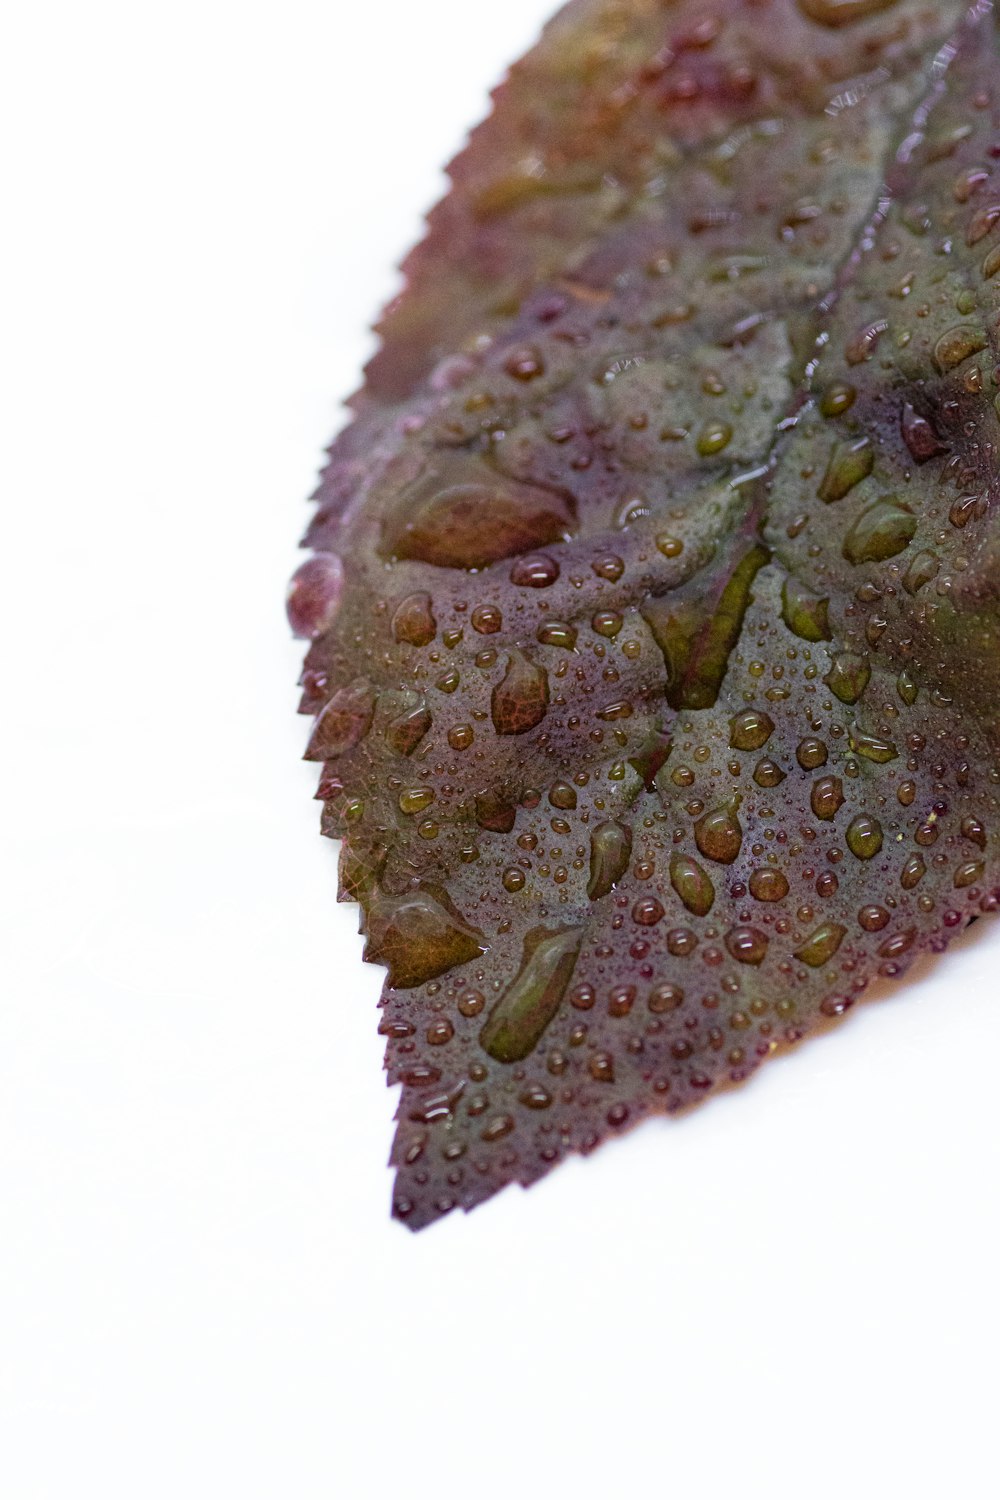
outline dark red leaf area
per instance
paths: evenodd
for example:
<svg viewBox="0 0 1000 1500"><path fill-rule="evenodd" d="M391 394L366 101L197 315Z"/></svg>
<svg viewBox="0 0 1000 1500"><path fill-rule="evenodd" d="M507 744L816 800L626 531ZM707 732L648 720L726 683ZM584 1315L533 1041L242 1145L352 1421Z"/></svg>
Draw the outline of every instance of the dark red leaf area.
<svg viewBox="0 0 1000 1500"><path fill-rule="evenodd" d="M401 1082L394 1212L413 1227L522 1182L653 1112L678 1111L848 1011L876 976L893 978L999 899L1000 648L997 504L1000 77L993 11L902 0L730 0L707 11L692 0L575 0L497 95L495 112L453 167L454 187L407 263L407 289L383 319L383 345L325 474L289 613L310 641L302 708L317 717L307 754L322 765L323 831L342 840L341 896L362 903L367 956L388 968L382 1017L390 1082Z"/></svg>

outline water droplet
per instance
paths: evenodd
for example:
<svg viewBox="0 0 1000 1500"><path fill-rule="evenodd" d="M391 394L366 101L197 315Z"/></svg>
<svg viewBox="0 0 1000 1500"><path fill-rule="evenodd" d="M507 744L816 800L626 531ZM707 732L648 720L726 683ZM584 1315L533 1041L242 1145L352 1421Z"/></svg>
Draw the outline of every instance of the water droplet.
<svg viewBox="0 0 1000 1500"><path fill-rule="evenodd" d="M690 857L675 854L670 863L670 877L673 888L687 909L697 916L706 916L712 908L716 894L712 881L703 867Z"/></svg>
<svg viewBox="0 0 1000 1500"><path fill-rule="evenodd" d="M837 952L846 933L846 928L836 923L822 923L795 953L796 958L810 967L817 968L823 966Z"/></svg>
<svg viewBox="0 0 1000 1500"><path fill-rule="evenodd" d="M344 575L341 559L335 554L328 552L318 552L300 565L291 578L286 595L286 609L289 622L295 636L305 639L317 639L328 630L337 613L343 593Z"/></svg>
<svg viewBox="0 0 1000 1500"><path fill-rule="evenodd" d="M859 859L867 860L875 856L881 850L883 841L883 830L878 820L866 814L858 814L848 826L845 837L849 850Z"/></svg>
<svg viewBox="0 0 1000 1500"><path fill-rule="evenodd" d="M777 763L768 758L763 758L754 769L753 778L758 785L764 788L772 788L780 784L785 778L786 774Z"/></svg>
<svg viewBox="0 0 1000 1500"><path fill-rule="evenodd" d="M982 849L986 849L986 833L983 825L978 818L970 815L962 820L960 831L963 837L972 842Z"/></svg>
<svg viewBox="0 0 1000 1500"><path fill-rule="evenodd" d="M852 705L856 704L865 692L871 677L871 668L867 659L855 653L844 652L834 658L830 672L822 679L838 699L845 704Z"/></svg>
<svg viewBox="0 0 1000 1500"><path fill-rule="evenodd" d="M589 1072L594 1080L600 1082L614 1082L614 1062L610 1054L603 1052L598 1052L591 1057L588 1064Z"/></svg>
<svg viewBox="0 0 1000 1500"><path fill-rule="evenodd" d="M833 448L825 474L818 491L818 497L827 504L842 500L854 487L871 474L874 466L874 448L868 436L838 443Z"/></svg>
<svg viewBox="0 0 1000 1500"><path fill-rule="evenodd" d="M574 810L577 805L577 793L573 786L566 782L560 781L553 784L550 789L548 799L551 805L561 810Z"/></svg>
<svg viewBox="0 0 1000 1500"><path fill-rule="evenodd" d="M872 504L860 514L847 534L843 544L843 556L855 566L868 561L881 561L897 555L907 547L917 529L917 517L899 502L887 497Z"/></svg>
<svg viewBox="0 0 1000 1500"><path fill-rule="evenodd" d="M624 571L624 563L621 557L614 554L605 554L591 562L591 569L595 576L611 582L616 582L622 575Z"/></svg>
<svg viewBox="0 0 1000 1500"><path fill-rule="evenodd" d="M554 621L547 621L538 627L536 638L540 644L572 650L575 646L577 637L576 628L566 623Z"/></svg>
<svg viewBox="0 0 1000 1500"><path fill-rule="evenodd" d="M966 245L971 248L978 243L989 234L1000 219L1000 203L994 202L984 206L975 211L968 221L966 232Z"/></svg>
<svg viewBox="0 0 1000 1500"><path fill-rule="evenodd" d="M670 734L658 728L652 731L635 755L629 758L629 763L642 780L646 790L654 790L656 776L669 757L672 746L672 738Z"/></svg>
<svg viewBox="0 0 1000 1500"><path fill-rule="evenodd" d="M438 458L417 481L405 488L383 525L382 547L385 555L424 562L444 568L478 569L571 537L576 529L575 500L565 491L518 483L494 473L483 460L457 455Z"/></svg>
<svg viewBox="0 0 1000 1500"><path fill-rule="evenodd" d="M394 637L397 642L404 642L417 647L425 646L434 639L436 632L436 621L433 613L431 595L425 592L415 592L403 599L394 611L391 624Z"/></svg>
<svg viewBox="0 0 1000 1500"><path fill-rule="evenodd" d="M589 1010L593 1008L596 1002L596 990L592 984L584 982L575 986L568 995L569 1003L577 1009L582 1010Z"/></svg>
<svg viewBox="0 0 1000 1500"><path fill-rule="evenodd" d="M989 280L1000 271L1000 246L997 246L988 253L983 262L981 269L981 273L984 279Z"/></svg>
<svg viewBox="0 0 1000 1500"><path fill-rule="evenodd" d="M639 899L633 906L631 915L634 922L641 926L655 926L664 917L665 913L663 906L657 898L652 896L647 896Z"/></svg>
<svg viewBox="0 0 1000 1500"><path fill-rule="evenodd" d="M845 358L849 364L854 365L867 361L873 357L879 340L888 329L889 325L885 319L874 321L858 329L845 346Z"/></svg>
<svg viewBox="0 0 1000 1500"><path fill-rule="evenodd" d="M457 751L463 751L469 748L474 740L474 730L470 724L460 724L452 727L448 732L448 741L451 748Z"/></svg>
<svg viewBox="0 0 1000 1500"><path fill-rule="evenodd" d="M595 828L591 837L590 864L590 877L587 894L592 901L607 895L621 879L628 867L632 845L632 833L629 827L614 821L607 821Z"/></svg>
<svg viewBox="0 0 1000 1500"><path fill-rule="evenodd" d="M695 839L700 852L707 858L720 863L730 864L737 858L742 844L743 830L735 812L728 808L717 808L705 814L694 826Z"/></svg>
<svg viewBox="0 0 1000 1500"><path fill-rule="evenodd" d="M917 463L922 464L933 458L949 451L947 445L941 442L931 422L925 417L919 414L911 403L905 402L901 412L901 432L909 452Z"/></svg>
<svg viewBox="0 0 1000 1500"><path fill-rule="evenodd" d="M786 625L800 638L814 643L831 639L831 634L828 619L829 600L818 596L804 585L790 578L785 581L782 591L782 617Z"/></svg>
<svg viewBox="0 0 1000 1500"><path fill-rule="evenodd" d="M803 739L797 747L796 752L797 761L802 768L807 770L816 769L826 764L829 751L824 741L811 736Z"/></svg>
<svg viewBox="0 0 1000 1500"><path fill-rule="evenodd" d="M985 331L976 325L959 325L942 334L934 346L933 357L939 371L943 374L956 367L969 357L988 348L988 340Z"/></svg>
<svg viewBox="0 0 1000 1500"><path fill-rule="evenodd" d="M721 421L711 421L704 426L698 437L696 445L698 453L703 456L712 456L724 450L732 438L732 428L728 423Z"/></svg>
<svg viewBox="0 0 1000 1500"><path fill-rule="evenodd" d="M582 934L579 928L554 933L538 927L525 938L521 968L512 983L494 1005L480 1033L480 1043L486 1052L500 1062L509 1063L524 1059L532 1052L558 1010L572 975L578 957Z"/></svg>
<svg viewBox="0 0 1000 1500"><path fill-rule="evenodd" d="M510 570L510 582L516 586L535 588L539 589L549 587L557 581L560 571L558 563L548 554L534 553L517 559Z"/></svg>
<svg viewBox="0 0 1000 1500"><path fill-rule="evenodd" d="M472 612L471 621L474 630L481 634L490 634L499 632L502 628L503 622L502 612L497 606L488 604L476 607Z"/></svg>
<svg viewBox="0 0 1000 1500"><path fill-rule="evenodd" d="M774 722L766 712L750 710L734 716L730 720L730 747L745 751L759 749L767 742L774 730Z"/></svg>
<svg viewBox="0 0 1000 1500"><path fill-rule="evenodd" d="M737 962L756 966L762 963L767 954L768 942L767 935L755 928L747 926L738 926L727 933L725 940L726 946L732 956Z"/></svg>
<svg viewBox="0 0 1000 1500"><path fill-rule="evenodd" d="M834 382L824 392L820 400L820 411L822 416L829 419L844 414L854 403L857 396L856 389L850 384L843 382Z"/></svg>
<svg viewBox="0 0 1000 1500"><path fill-rule="evenodd" d="M749 890L755 900L767 903L783 900L788 894L789 886L787 879L781 871L768 868L760 868L753 871L749 880Z"/></svg>
<svg viewBox="0 0 1000 1500"><path fill-rule="evenodd" d="M823 821L831 821L844 803L843 785L840 778L828 776L817 779L811 790L810 803L814 816Z"/></svg>
<svg viewBox="0 0 1000 1500"><path fill-rule="evenodd" d="M368 907L365 957L372 961L385 964L389 970L389 984L396 989L413 988L485 953L488 949L482 932L465 921L446 894L435 887L425 886L396 897L380 896Z"/></svg>
<svg viewBox="0 0 1000 1500"><path fill-rule="evenodd" d="M461 993L457 1002L459 1013L468 1018L473 1018L481 1013L485 1006L485 998L481 991L470 988Z"/></svg>
<svg viewBox="0 0 1000 1500"><path fill-rule="evenodd" d="M506 833L513 829L516 817L516 809L511 798L498 790L490 790L476 796L475 800L476 820L480 827L493 832Z"/></svg>
<svg viewBox="0 0 1000 1500"><path fill-rule="evenodd" d="M681 1007L684 1000L684 990L678 986L668 983L663 983L658 985L650 992L647 1003L649 1011L655 1014L669 1013Z"/></svg>
<svg viewBox="0 0 1000 1500"><path fill-rule="evenodd" d="M521 382L528 382L538 378L544 374L545 364L537 351L530 349L522 349L514 352L505 361L504 368L507 374Z"/></svg>
<svg viewBox="0 0 1000 1500"><path fill-rule="evenodd" d="M623 616L615 611L607 610L595 612L591 622L593 630L606 638L611 639L615 638L620 631L624 623Z"/></svg>
<svg viewBox="0 0 1000 1500"><path fill-rule="evenodd" d="M328 760L343 754L357 745L370 729L374 714L376 697L374 688L367 678L357 678L353 682L337 691L317 718L305 756L306 760Z"/></svg>
<svg viewBox="0 0 1000 1500"><path fill-rule="evenodd" d="M913 559L903 579L903 587L909 594L914 595L926 584L931 581L937 576L940 566L938 558L932 553L928 551L920 551Z"/></svg>
<svg viewBox="0 0 1000 1500"><path fill-rule="evenodd" d="M837 28L848 25L879 13L893 6L897 0L798 0L799 9L809 18L818 23L833 28Z"/></svg>
<svg viewBox="0 0 1000 1500"><path fill-rule="evenodd" d="M511 650L503 680L493 690L491 701L491 715L496 732L501 735L519 735L534 729L545 717L549 701L549 689L548 676L544 668L532 662L518 650Z"/></svg>
<svg viewBox="0 0 1000 1500"><path fill-rule="evenodd" d="M926 872L926 864L921 855L913 855L906 862L901 873L900 882L904 889L911 890L917 886Z"/></svg>
<svg viewBox="0 0 1000 1500"><path fill-rule="evenodd" d="M896 745L888 739L861 731L855 725L850 734L850 748L865 758L878 764L886 764L899 757Z"/></svg>
<svg viewBox="0 0 1000 1500"><path fill-rule="evenodd" d="M953 883L955 887L960 889L974 884L982 880L985 868L984 862L973 862L961 863L954 872Z"/></svg>
<svg viewBox="0 0 1000 1500"><path fill-rule="evenodd" d="M400 755L410 756L431 727L432 717L426 706L421 704L397 716L386 726L385 737L387 744Z"/></svg>
<svg viewBox="0 0 1000 1500"><path fill-rule="evenodd" d="M879 948L879 956L886 959L898 959L912 947L917 935L915 927L904 931L894 934L884 941Z"/></svg>

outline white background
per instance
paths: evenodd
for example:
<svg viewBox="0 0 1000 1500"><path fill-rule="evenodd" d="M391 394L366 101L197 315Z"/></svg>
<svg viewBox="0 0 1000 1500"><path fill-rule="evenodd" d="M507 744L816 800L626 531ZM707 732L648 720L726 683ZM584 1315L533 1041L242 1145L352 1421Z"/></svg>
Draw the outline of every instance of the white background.
<svg viewBox="0 0 1000 1500"><path fill-rule="evenodd" d="M545 18L546 0L369 0L174 0L174 4L33 2L19 6L0 49L3 168L3 484L0 570L4 727L0 740L3 990L0 1018L0 1491L9 1500L362 1500L655 1494L802 1499L994 1495L1000 1274L997 926L984 923L904 989L682 1123L655 1122L552 1176L415 1237L389 1220L392 1097L383 1086L375 1007L381 974L361 965L355 910L335 905L335 849L318 838L313 769L299 764L306 725L293 714L300 649L287 638L281 604L322 448L372 346L366 323L397 285L392 269L443 184L438 169L485 107L485 92Z"/></svg>

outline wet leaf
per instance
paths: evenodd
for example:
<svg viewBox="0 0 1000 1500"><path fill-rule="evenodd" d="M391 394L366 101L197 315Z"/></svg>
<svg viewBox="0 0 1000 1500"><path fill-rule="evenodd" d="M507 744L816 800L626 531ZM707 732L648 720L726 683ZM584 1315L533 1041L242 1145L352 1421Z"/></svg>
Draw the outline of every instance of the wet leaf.
<svg viewBox="0 0 1000 1500"><path fill-rule="evenodd" d="M894 978L1000 899L1000 531L997 526L1000 76L993 11L921 0L719 0L574 0L497 94L495 111L451 169L454 187L406 264L407 288L382 319L382 346L324 475L289 615L309 645L302 708L316 719L307 754L322 761L323 831L342 840L341 896L361 901L368 957L388 966L382 1021L390 1082L401 1083L394 1212L414 1228L547 1170L651 1113L680 1110L846 1013L876 978Z"/></svg>

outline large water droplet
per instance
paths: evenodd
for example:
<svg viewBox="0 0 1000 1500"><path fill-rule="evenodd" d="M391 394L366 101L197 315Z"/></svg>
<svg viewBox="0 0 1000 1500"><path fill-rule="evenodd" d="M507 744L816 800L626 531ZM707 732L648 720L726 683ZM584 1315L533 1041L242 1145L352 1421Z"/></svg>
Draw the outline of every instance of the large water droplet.
<svg viewBox="0 0 1000 1500"><path fill-rule="evenodd" d="M929 420L917 412L911 403L905 402L901 412L901 432L909 452L916 462L922 464L939 455L948 451L947 445L941 442L934 428Z"/></svg>
<svg viewBox="0 0 1000 1500"><path fill-rule="evenodd" d="M796 750L796 758L800 766L805 770L816 769L825 764L829 757L828 747L824 741L813 736L807 736L800 741Z"/></svg>
<svg viewBox="0 0 1000 1500"><path fill-rule="evenodd" d="M541 666L532 662L517 649L511 651L504 678L493 690L491 701L491 715L496 732L501 735L519 735L534 729L546 715L549 699L549 685L547 671Z"/></svg>
<svg viewBox="0 0 1000 1500"><path fill-rule="evenodd" d="M521 968L517 976L492 1009L480 1033L480 1042L486 1052L499 1061L509 1063L524 1059L531 1053L556 1014L573 972L579 952L582 932L578 928L554 933L541 928L529 933L525 940Z"/></svg>
<svg viewBox="0 0 1000 1500"><path fill-rule="evenodd" d="M794 955L798 960L813 968L821 967L837 952L846 933L846 928L838 923L821 923Z"/></svg>
<svg viewBox="0 0 1000 1500"><path fill-rule="evenodd" d="M831 639L831 634L828 619L829 600L824 597L819 597L811 590L796 580L790 578L785 581L782 591L782 616L786 625L800 638L814 643Z"/></svg>
<svg viewBox="0 0 1000 1500"><path fill-rule="evenodd" d="M867 688L871 675L871 668L866 658L855 653L845 652L837 655L833 660L830 671L824 678L824 682L841 702L850 705L857 703Z"/></svg>
<svg viewBox="0 0 1000 1500"><path fill-rule="evenodd" d="M909 594L914 595L926 584L934 579L939 571L940 565L938 558L930 551L919 551L911 562L903 579L903 586Z"/></svg>
<svg viewBox="0 0 1000 1500"><path fill-rule="evenodd" d="M337 757L357 745L370 729L374 713L376 698L375 689L367 678L358 678L348 685L338 689L316 720L305 756L307 760L324 760Z"/></svg>
<svg viewBox="0 0 1000 1500"><path fill-rule="evenodd" d="M695 915L706 916L711 909L715 899L715 889L709 875L699 863L688 856L676 855L670 861L670 877L673 888L687 909Z"/></svg>
<svg viewBox="0 0 1000 1500"><path fill-rule="evenodd" d="M786 774L778 764L769 758L762 758L754 769L753 778L758 785L764 788L772 788L780 784L785 778Z"/></svg>
<svg viewBox="0 0 1000 1500"><path fill-rule="evenodd" d="M904 889L911 890L917 886L926 872L926 865L922 856L917 854L910 857L906 862L901 873L900 882Z"/></svg>
<svg viewBox="0 0 1000 1500"><path fill-rule="evenodd" d="M857 484L870 475L874 466L874 448L869 438L863 437L836 444L831 454L827 469L818 491L819 498L827 504L842 500Z"/></svg>
<svg viewBox="0 0 1000 1500"><path fill-rule="evenodd" d="M574 648L577 638L577 632L575 627L566 623L554 621L547 621L539 626L536 634L536 638L540 644L558 647L570 650Z"/></svg>
<svg viewBox="0 0 1000 1500"><path fill-rule="evenodd" d="M738 962L755 966L761 964L766 956L768 945L767 935L758 929L747 926L738 926L726 934L725 943L732 957Z"/></svg>
<svg viewBox="0 0 1000 1500"><path fill-rule="evenodd" d="M851 563L857 565L869 561L881 561L896 555L905 549L916 532L917 517L899 502L887 497L866 508L855 521L843 542L843 555Z"/></svg>
<svg viewBox="0 0 1000 1500"><path fill-rule="evenodd" d="M507 833L513 829L516 818L516 798L500 790L492 789L477 796L475 800L476 821L481 828L494 832Z"/></svg>
<svg viewBox="0 0 1000 1500"><path fill-rule="evenodd" d="M607 895L620 880L628 867L632 845L632 833L630 828L615 821L607 821L598 826L593 832L591 839L590 864L590 877L587 894L592 901Z"/></svg>
<svg viewBox="0 0 1000 1500"><path fill-rule="evenodd" d="M542 589L550 586L558 580L560 572L559 564L550 555L541 553L532 553L515 560L510 572L510 580L515 586Z"/></svg>
<svg viewBox="0 0 1000 1500"><path fill-rule="evenodd" d="M935 345L933 353L934 361L941 373L946 373L960 364L973 355L982 351L988 347L988 340L985 331L976 325L960 325L950 329L940 336Z"/></svg>
<svg viewBox="0 0 1000 1500"><path fill-rule="evenodd" d="M737 858L742 844L743 830L736 813L730 808L718 808L708 812L696 822L694 829L696 843L701 853L707 858L720 863L730 864Z"/></svg>
<svg viewBox="0 0 1000 1500"><path fill-rule="evenodd" d="M769 739L775 728L773 721L765 711L749 710L730 718L730 744L732 748L747 751L761 748Z"/></svg>
<svg viewBox="0 0 1000 1500"><path fill-rule="evenodd" d="M398 753L407 756L411 755L431 726L432 718L426 705L420 704L399 715L388 724L385 730L385 738L390 747Z"/></svg>
<svg viewBox="0 0 1000 1500"><path fill-rule="evenodd" d="M797 0L799 8L807 17L827 27L838 28L865 19L893 6L898 0Z"/></svg>
<svg viewBox="0 0 1000 1500"><path fill-rule="evenodd" d="M844 801L842 781L837 777L830 776L817 779L812 788L810 800L813 813L819 820L828 821L833 819Z"/></svg>
<svg viewBox="0 0 1000 1500"><path fill-rule="evenodd" d="M769 868L760 868L753 871L749 880L749 890L755 900L767 903L783 900L789 893L789 882L781 871Z"/></svg>
<svg viewBox="0 0 1000 1500"><path fill-rule="evenodd" d="M899 757L896 745L886 738L862 731L855 726L852 730L850 736L851 749L865 758L878 764L886 764Z"/></svg>
<svg viewBox="0 0 1000 1500"><path fill-rule="evenodd" d="M883 830L878 820L866 814L859 814L852 821L848 827L845 838L849 849L857 858L866 860L872 858L881 850L883 841Z"/></svg>
<svg viewBox="0 0 1000 1500"><path fill-rule="evenodd" d="M654 728L634 756L629 758L629 763L642 780L647 792L654 789L657 775L669 757L672 746L672 738L671 734L659 728Z"/></svg>
<svg viewBox="0 0 1000 1500"><path fill-rule="evenodd" d="M420 648L433 640L436 632L436 625L430 593L416 591L403 599L393 613L392 622L393 635L397 642L404 642Z"/></svg>
<svg viewBox="0 0 1000 1500"><path fill-rule="evenodd" d="M325 633L335 618L342 596L344 575L342 561L335 553L319 552L307 560L297 569L289 583L286 599L286 609L290 624L295 636L306 639L316 639Z"/></svg>
<svg viewBox="0 0 1000 1500"><path fill-rule="evenodd" d="M477 569L569 538L576 529L575 503L569 492L519 483L493 472L485 463L466 457L441 457L419 479L405 488L383 526L382 549L385 554L448 568Z"/></svg>
<svg viewBox="0 0 1000 1500"><path fill-rule="evenodd" d="M389 968L389 984L395 988L413 988L479 956L488 950L483 933L466 922L445 892L431 886L424 886L396 897L380 896L367 908L365 957Z"/></svg>

